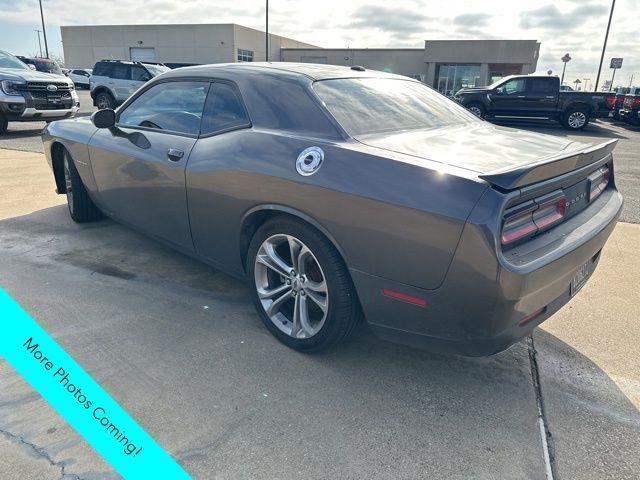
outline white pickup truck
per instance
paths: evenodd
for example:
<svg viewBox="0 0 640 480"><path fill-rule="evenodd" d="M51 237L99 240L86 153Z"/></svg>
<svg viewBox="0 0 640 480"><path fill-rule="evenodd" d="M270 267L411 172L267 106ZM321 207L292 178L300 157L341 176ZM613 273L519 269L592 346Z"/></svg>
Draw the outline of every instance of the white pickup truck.
<svg viewBox="0 0 640 480"><path fill-rule="evenodd" d="M0 50L0 135L5 134L9 122L51 121L75 116L79 109L79 100L73 82L65 76L40 72L33 70L17 58Z"/></svg>

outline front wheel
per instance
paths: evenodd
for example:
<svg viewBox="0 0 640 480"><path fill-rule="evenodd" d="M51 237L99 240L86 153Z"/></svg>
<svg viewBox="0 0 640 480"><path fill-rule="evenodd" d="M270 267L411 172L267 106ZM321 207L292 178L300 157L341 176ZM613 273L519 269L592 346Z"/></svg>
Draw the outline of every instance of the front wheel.
<svg viewBox="0 0 640 480"><path fill-rule="evenodd" d="M480 118L484 118L486 111L485 107L482 104L478 103L471 103L466 106L466 107L469 111L475 115Z"/></svg>
<svg viewBox="0 0 640 480"><path fill-rule="evenodd" d="M584 128L588 124L590 119L588 113L585 109L579 108L572 108L567 111L562 122L564 127L570 130L579 130Z"/></svg>
<svg viewBox="0 0 640 480"><path fill-rule="evenodd" d="M316 229L302 222L282 217L268 221L256 232L250 244L246 261L249 286L254 303L263 322L273 335L286 345L299 351L308 352L323 350L345 339L352 333L360 315L358 302L348 271L335 247Z"/></svg>
<svg viewBox="0 0 640 480"><path fill-rule="evenodd" d="M98 109L115 109L115 101L111 95L105 92L100 92L96 97L96 105Z"/></svg>
<svg viewBox="0 0 640 480"><path fill-rule="evenodd" d="M95 205L89 196L85 187L69 153L65 151L64 154L63 165L67 202L70 215L75 222L82 223L98 220L102 217L102 213Z"/></svg>

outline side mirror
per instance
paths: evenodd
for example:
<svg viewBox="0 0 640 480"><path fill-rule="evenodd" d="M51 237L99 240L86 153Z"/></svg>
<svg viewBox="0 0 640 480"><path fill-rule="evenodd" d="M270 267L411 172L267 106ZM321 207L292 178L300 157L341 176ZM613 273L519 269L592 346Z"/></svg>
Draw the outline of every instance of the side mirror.
<svg viewBox="0 0 640 480"><path fill-rule="evenodd" d="M140 80L144 82L146 82L150 80L151 80L152 77L149 75L145 75L143 76L142 76Z"/></svg>
<svg viewBox="0 0 640 480"><path fill-rule="evenodd" d="M35 65L31 64L27 64L28 68L30 68L32 70L36 70L36 69Z"/></svg>
<svg viewBox="0 0 640 480"><path fill-rule="evenodd" d="M503 87L498 87L495 89L495 93L498 95L502 95L504 92L504 91Z"/></svg>
<svg viewBox="0 0 640 480"><path fill-rule="evenodd" d="M110 128L115 126L115 111L110 109L104 109L94 112L90 117L93 124L98 128Z"/></svg>

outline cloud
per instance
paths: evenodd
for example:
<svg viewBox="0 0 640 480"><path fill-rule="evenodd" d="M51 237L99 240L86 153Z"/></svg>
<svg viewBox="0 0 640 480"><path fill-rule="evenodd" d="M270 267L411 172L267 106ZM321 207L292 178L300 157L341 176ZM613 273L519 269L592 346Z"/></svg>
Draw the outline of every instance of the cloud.
<svg viewBox="0 0 640 480"><path fill-rule="evenodd" d="M467 13L469 14L464 14L454 17L453 22L454 24L459 26L480 27L487 26L491 17L493 16L485 13Z"/></svg>
<svg viewBox="0 0 640 480"><path fill-rule="evenodd" d="M375 29L390 34L396 38L408 38L415 34L422 33L425 31L425 24L432 19L416 11L402 8L394 8L372 5L364 5L356 10L352 17L352 21L348 26L352 28Z"/></svg>
<svg viewBox="0 0 640 480"><path fill-rule="evenodd" d="M597 4L588 4L579 6L566 13L562 13L555 5L548 5L537 9L525 11L520 13L520 27L526 29L539 28L547 30L561 29L562 30L571 30L581 26L589 20L597 16L606 15L609 11L608 6Z"/></svg>

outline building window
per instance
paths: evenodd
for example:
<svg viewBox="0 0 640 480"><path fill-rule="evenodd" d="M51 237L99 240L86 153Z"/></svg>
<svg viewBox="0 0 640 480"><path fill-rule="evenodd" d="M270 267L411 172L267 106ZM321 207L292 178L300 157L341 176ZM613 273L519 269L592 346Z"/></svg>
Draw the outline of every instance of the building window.
<svg viewBox="0 0 640 480"><path fill-rule="evenodd" d="M437 70L436 89L447 96L453 96L459 90L463 88L474 87L480 86L480 65L448 64L439 64Z"/></svg>
<svg viewBox="0 0 640 480"><path fill-rule="evenodd" d="M238 49L237 61L240 62L252 62L253 60L253 56L254 52L253 51Z"/></svg>

